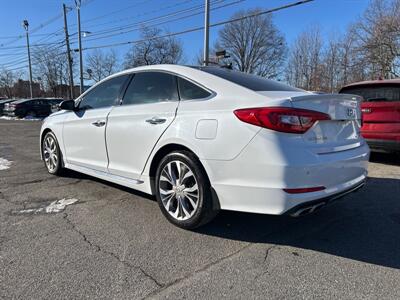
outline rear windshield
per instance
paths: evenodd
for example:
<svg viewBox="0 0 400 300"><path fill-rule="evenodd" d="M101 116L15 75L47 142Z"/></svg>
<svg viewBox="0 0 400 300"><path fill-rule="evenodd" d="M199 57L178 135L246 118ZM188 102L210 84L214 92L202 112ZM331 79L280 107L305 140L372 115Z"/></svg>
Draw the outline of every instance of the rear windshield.
<svg viewBox="0 0 400 300"><path fill-rule="evenodd" d="M222 78L249 89L256 91L288 91L299 92L304 90L295 88L279 82L267 79L262 77L241 72L222 68L212 67L198 67L198 69Z"/></svg>
<svg viewBox="0 0 400 300"><path fill-rule="evenodd" d="M357 86L353 87L343 88L339 93L353 94L358 95L363 97L363 101L370 101L368 102L377 101L400 101L400 86Z"/></svg>

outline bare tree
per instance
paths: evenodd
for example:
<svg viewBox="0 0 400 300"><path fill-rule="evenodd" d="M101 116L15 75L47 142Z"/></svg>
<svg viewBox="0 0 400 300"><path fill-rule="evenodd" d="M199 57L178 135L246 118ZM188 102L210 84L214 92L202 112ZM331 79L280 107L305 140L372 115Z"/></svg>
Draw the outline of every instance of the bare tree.
<svg viewBox="0 0 400 300"><path fill-rule="evenodd" d="M319 27L314 27L301 33L292 46L290 52L286 74L287 81L291 84L308 90L320 90L323 69L322 62L322 51L323 43Z"/></svg>
<svg viewBox="0 0 400 300"><path fill-rule="evenodd" d="M322 62L321 70L322 70L321 86L319 88L326 91L332 92L336 91L341 84L342 80L342 58L343 60L342 41L337 37L339 36L335 34L330 36L328 43L323 51L321 60Z"/></svg>
<svg viewBox="0 0 400 300"><path fill-rule="evenodd" d="M93 80L97 82L110 75L118 71L118 62L116 53L113 49L108 52L104 52L97 49L87 56L87 63L86 61L87 67L92 71L89 75Z"/></svg>
<svg viewBox="0 0 400 300"><path fill-rule="evenodd" d="M0 71L0 91L6 96L9 98L12 98L13 96L13 85L15 81L16 78L15 73L5 68L2 68ZM2 95L0 94L0 96L4 96Z"/></svg>
<svg viewBox="0 0 400 300"><path fill-rule="evenodd" d="M244 19L234 22L226 24L219 32L217 42L214 48L218 50L226 50L231 57L232 67L241 71L271 78L277 77L282 70L283 63L285 58L286 50L286 44L283 36L274 24L271 15L264 15ZM240 11L232 15L232 19L240 18L246 15L256 13L260 9L252 9L254 10Z"/></svg>
<svg viewBox="0 0 400 300"><path fill-rule="evenodd" d="M141 30L141 35L142 41L135 44L125 56L124 67L129 68L143 65L164 64L176 64L182 59L183 49L181 42L173 37L168 37L160 28L155 28L143 27Z"/></svg>
<svg viewBox="0 0 400 300"><path fill-rule="evenodd" d="M41 48L36 48L33 54L33 61L34 71L36 75L42 78L45 88L50 91L52 96L65 96L61 94L64 90L68 90L70 89L61 88L61 85L67 86L69 82L68 77L68 69L66 53L59 48L49 47L39 47Z"/></svg>
<svg viewBox="0 0 400 300"><path fill-rule="evenodd" d="M388 78L400 76L400 0L373 0L363 15L359 22L355 23L355 33L357 37L357 49L368 64L369 78L383 77Z"/></svg>

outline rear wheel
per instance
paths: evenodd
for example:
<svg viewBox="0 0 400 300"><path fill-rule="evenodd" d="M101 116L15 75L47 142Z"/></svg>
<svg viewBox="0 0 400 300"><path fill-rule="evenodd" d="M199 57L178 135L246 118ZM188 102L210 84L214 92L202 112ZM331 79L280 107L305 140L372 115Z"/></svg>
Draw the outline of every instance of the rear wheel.
<svg viewBox="0 0 400 300"><path fill-rule="evenodd" d="M210 221L217 214L217 210L213 210L212 202L211 187L207 176L196 157L192 153L185 151L177 151L169 154L160 162L156 174L155 184L157 201L164 216L172 223L180 227L187 229L192 229L200 226Z"/></svg>
<svg viewBox="0 0 400 300"><path fill-rule="evenodd" d="M52 132L48 132L43 139L42 144L42 155L45 165L47 169L50 174L59 175L60 175L62 171L61 159L61 153L57 140L55 136Z"/></svg>

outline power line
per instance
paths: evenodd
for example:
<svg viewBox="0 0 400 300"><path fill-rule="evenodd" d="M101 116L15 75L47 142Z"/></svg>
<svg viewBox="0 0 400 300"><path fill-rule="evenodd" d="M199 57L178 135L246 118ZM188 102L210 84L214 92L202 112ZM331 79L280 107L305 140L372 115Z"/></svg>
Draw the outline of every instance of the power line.
<svg viewBox="0 0 400 300"><path fill-rule="evenodd" d="M165 6L158 9L147 12L142 13L127 17L122 18L115 20L105 22L96 24L95 25L91 25L89 28L99 27L100 26L109 24L118 23L127 20L131 20L140 17L153 14L158 12L183 5L187 3L193 2L195 0L187 0L182 2L171 5ZM87 22L83 22L84 26L86 23Z"/></svg>
<svg viewBox="0 0 400 300"><path fill-rule="evenodd" d="M139 30L141 26L146 25L151 22L157 20L168 18L168 20L152 24L152 26L157 26L189 18L203 13L204 5L202 4L186 9L166 14L161 16L130 24L133 26L126 25L125 28L135 28L131 29L122 30L124 27L118 27L115 29L111 28L102 32L91 33L91 38L86 39L87 42L106 38L124 34ZM35 44L31 44L31 47L40 47L52 45L58 45L63 43L64 39L56 41L47 43ZM214 7L211 10L219 9L239 3L246 0L238 0L233 2L227 3L220 6ZM20 45L22 46L4 47L0 50L23 49L27 47L24 45ZM198 12L180 17L171 19L170 17L184 13L193 11L197 10ZM216 4L222 3L227 0L219 0L213 3ZM76 38L72 37L71 41L72 45L76 40ZM57 33L58 31L54 32Z"/></svg>
<svg viewBox="0 0 400 300"><path fill-rule="evenodd" d="M163 38L176 36L193 32L203 30L205 26L201 26L192 28L177 32L154 37L146 39L116 43L106 45L87 47L82 50L96 49L113 47L126 45L139 43L144 42L150 40L154 40ZM275 8L263 11L261 11L241 17L236 18L215 23L210 25L210 27L215 27L227 24L258 16L275 12L304 4L315 0L302 0L304 1L299 1L289 4Z"/></svg>
<svg viewBox="0 0 400 300"><path fill-rule="evenodd" d="M40 42L44 42L54 37L63 35L63 27L53 32L45 35L47 36L36 41L36 43ZM176 11L178 12L171 13L154 18L146 20L141 22L137 22L132 24L125 24L125 28L133 25L137 25L144 24L144 22L148 22L162 18L165 18L176 14L184 11ZM109 28L90 35L94 36L101 35L107 33L123 29L123 27ZM146 13L135 15L137 16L141 16L150 14L170 8L178 6L176 5L171 5L163 8ZM26 45L8 47L4 47L4 43L3 46L0 46L0 50L9 50L22 48L26 48ZM58 42L54 42L35 44L30 45L33 47L38 46L43 46L55 44L60 43ZM194 0L189 0L177 4L181 4L193 1ZM103 16L93 18L88 20L94 20L98 19ZM16 37L19 38L24 37L24 34ZM193 8L201 8L201 4L200 6L196 6ZM91 2L86 2L85 1L86 5ZM70 7L68 13L72 10ZM149 0L147 0L142 2L143 3ZM32 32L37 29L33 29ZM221 1L226 1L224 0L218 0ZM121 11L121 9L117 11ZM56 18L52 18L52 20ZM42 25L42 27L44 26L46 25Z"/></svg>
<svg viewBox="0 0 400 300"><path fill-rule="evenodd" d="M178 15L188 12L190 12L195 11L200 9L204 9L204 4L199 4L201 5L198 5L181 10L176 11L163 15L148 19L143 21L137 22L121 25L117 27L113 27L99 31L94 34L91 34L91 36L99 35L103 34L108 33L124 30L131 27L135 27L149 23L153 21L172 17ZM225 1L227 0L218 0L213 3L217 4Z"/></svg>
<svg viewBox="0 0 400 300"><path fill-rule="evenodd" d="M134 27L136 28L126 30L111 34L111 32L107 35L102 35L98 37L85 39L87 43L88 42L116 36L117 35L121 35L136 31L140 29L140 26L146 26L144 22L143 24L139 24ZM199 12L193 13L189 15L187 15L180 17L152 24L150 25L153 27L169 23L174 22L192 17L198 15L203 14L203 10ZM214 7L210 10L212 11L229 6L237 4L246 0L238 0L236 1L224 4L220 6Z"/></svg>
<svg viewBox="0 0 400 300"><path fill-rule="evenodd" d="M33 33L38 31L42 29L55 21L61 17L62 17L62 14L59 14L55 16L42 23L38 26L29 31L31 32L29 33ZM9 45L18 41L26 35L21 35L14 39L4 44L5 43L0 44L0 48L4 48L5 45Z"/></svg>
<svg viewBox="0 0 400 300"><path fill-rule="evenodd" d="M146 0L139 3L136 3L127 7L119 9L115 11L110 12L104 15L99 16L89 19L84 22L81 23L84 24L90 23L94 21L102 18L107 17L114 14L125 11L129 8L136 7L136 8L141 5L145 3L150 1L151 0Z"/></svg>
<svg viewBox="0 0 400 300"><path fill-rule="evenodd" d="M184 30L177 32L167 34L146 39L141 39L132 41L122 42L104 45L82 48L85 50L114 47L126 45L139 43L147 41L176 36L198 31L203 30L205 26L201 26L197 27ZM210 27L215 27L227 24L262 15L271 13L292 7L308 3L315 0L302 0L304 1L299 1L272 9L257 12L244 16L233 19L218 22L210 25ZM64 46L61 42L56 43L51 43L54 50L55 49L60 48ZM90 40L95 40L100 39L106 37L99 37ZM18 63L9 66L14 66L23 63L22 61ZM190 16L179 17L178 19L186 18ZM231 5L234 3L229 3L222 6ZM43 44L43 46L47 46L50 44ZM238 0L237 2L245 1L243 0ZM58 46L53 46L56 44L61 44ZM171 22L170 21L166 21L161 23ZM171 20L176 21L177 19Z"/></svg>

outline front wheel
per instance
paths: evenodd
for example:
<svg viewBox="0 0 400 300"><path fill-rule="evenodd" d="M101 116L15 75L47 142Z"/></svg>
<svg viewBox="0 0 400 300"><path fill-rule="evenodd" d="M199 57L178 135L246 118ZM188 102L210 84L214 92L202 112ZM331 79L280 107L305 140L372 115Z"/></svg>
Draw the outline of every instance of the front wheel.
<svg viewBox="0 0 400 300"><path fill-rule="evenodd" d="M192 153L185 151L177 151L169 154L162 160L157 169L155 181L156 197L161 210L165 217L173 224L186 229L193 229L202 225L210 221L216 215L217 211L213 210L211 188L208 178L199 161Z"/></svg>
<svg viewBox="0 0 400 300"><path fill-rule="evenodd" d="M58 175L61 174L62 170L61 157L61 153L57 140L55 136L52 132L48 132L43 139L42 144L42 155L45 165L47 169L50 174Z"/></svg>

